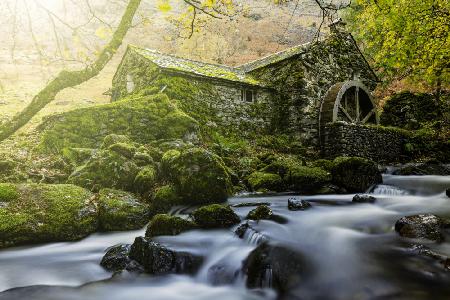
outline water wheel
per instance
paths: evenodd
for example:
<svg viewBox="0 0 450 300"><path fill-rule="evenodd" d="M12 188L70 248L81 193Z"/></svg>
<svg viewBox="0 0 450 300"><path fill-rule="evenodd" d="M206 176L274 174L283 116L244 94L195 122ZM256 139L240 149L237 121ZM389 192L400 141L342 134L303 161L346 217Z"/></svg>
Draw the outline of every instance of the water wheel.
<svg viewBox="0 0 450 300"><path fill-rule="evenodd" d="M320 114L320 122L321 126L327 123L341 121L353 124L368 124L366 123L378 124L379 120L376 107L370 92L368 88L360 81L339 82L331 87L326 94L322 103Z"/></svg>

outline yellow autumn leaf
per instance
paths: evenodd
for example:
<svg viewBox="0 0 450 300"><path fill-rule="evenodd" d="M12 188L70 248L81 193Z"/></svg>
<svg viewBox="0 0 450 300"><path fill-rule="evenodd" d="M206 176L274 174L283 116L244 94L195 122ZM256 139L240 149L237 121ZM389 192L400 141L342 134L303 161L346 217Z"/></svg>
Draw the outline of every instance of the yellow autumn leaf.
<svg viewBox="0 0 450 300"><path fill-rule="evenodd" d="M172 10L172 6L170 5L170 1L168 0L158 0L157 7L161 12L166 13Z"/></svg>

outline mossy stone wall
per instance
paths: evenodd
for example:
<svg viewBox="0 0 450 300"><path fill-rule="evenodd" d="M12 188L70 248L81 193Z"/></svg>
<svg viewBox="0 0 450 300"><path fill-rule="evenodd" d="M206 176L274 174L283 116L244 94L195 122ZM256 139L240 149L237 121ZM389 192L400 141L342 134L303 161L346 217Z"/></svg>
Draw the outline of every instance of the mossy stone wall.
<svg viewBox="0 0 450 300"><path fill-rule="evenodd" d="M407 137L399 130L382 127L357 125L349 124L341 122L326 124L323 136L322 149L324 157L333 158L340 156L346 156L350 157L354 156L363 157L378 162L396 162L401 160L403 156L403 148Z"/></svg>

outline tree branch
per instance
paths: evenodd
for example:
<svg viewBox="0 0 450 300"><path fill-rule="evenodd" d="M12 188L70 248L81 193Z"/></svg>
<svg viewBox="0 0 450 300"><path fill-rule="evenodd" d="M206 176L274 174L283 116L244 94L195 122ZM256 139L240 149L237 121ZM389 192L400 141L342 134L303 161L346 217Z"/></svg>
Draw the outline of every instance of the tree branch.
<svg viewBox="0 0 450 300"><path fill-rule="evenodd" d="M18 114L9 122L0 126L0 141L6 139L28 122L35 115L50 102L53 101L58 93L63 90L70 87L74 87L88 80L97 75L102 70L119 48L124 38L131 26L132 21L142 0L130 0L119 25L113 35L111 40L98 56L95 62L83 69L78 71L62 71L42 90L34 97L32 101L23 111Z"/></svg>

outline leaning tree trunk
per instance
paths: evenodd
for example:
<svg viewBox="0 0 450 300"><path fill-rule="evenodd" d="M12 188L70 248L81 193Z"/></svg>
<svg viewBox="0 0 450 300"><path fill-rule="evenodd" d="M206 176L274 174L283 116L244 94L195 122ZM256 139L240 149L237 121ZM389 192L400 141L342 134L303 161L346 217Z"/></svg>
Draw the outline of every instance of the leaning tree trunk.
<svg viewBox="0 0 450 300"><path fill-rule="evenodd" d="M77 86L99 74L121 45L124 38L131 26L135 14L142 0L130 0L122 17L120 24L114 33L110 42L105 47L94 62L82 70L76 71L62 71L42 90L35 96L30 104L21 112L14 116L12 120L4 124L0 128L0 141L4 140L10 136L19 129L31 120L31 118L35 115L49 103L54 100L57 94L64 89Z"/></svg>

